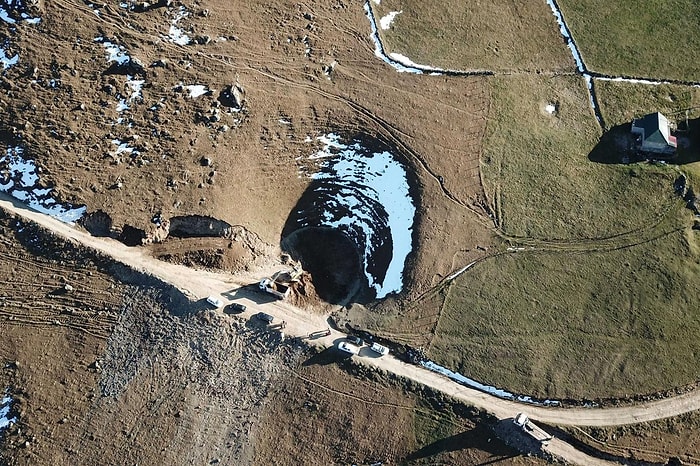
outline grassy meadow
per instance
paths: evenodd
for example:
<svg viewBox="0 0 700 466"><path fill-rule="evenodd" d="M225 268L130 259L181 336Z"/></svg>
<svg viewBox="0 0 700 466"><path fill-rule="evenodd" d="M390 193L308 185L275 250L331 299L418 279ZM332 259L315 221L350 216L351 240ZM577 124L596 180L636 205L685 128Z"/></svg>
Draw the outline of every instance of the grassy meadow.
<svg viewBox="0 0 700 466"><path fill-rule="evenodd" d="M697 277L700 270L699 233L679 223L678 230L651 241L612 251L569 252L565 251L536 251L502 255L483 262L461 277L450 287L429 353L432 358L471 377L518 392L548 397L581 399L631 396L635 394L660 391L694 382L700 374L700 298L697 291Z"/></svg>
<svg viewBox="0 0 700 466"><path fill-rule="evenodd" d="M629 0L612 2L605 0L558 0L559 5L587 66L591 70L605 74L694 81L700 81L700 34L700 7L695 0Z"/></svg>
<svg viewBox="0 0 700 466"><path fill-rule="evenodd" d="M574 62L559 33L558 27L550 9L544 1L507 3L491 0L478 2L448 1L431 3L414 0L382 0L380 5L371 4L378 20L393 11L400 11L389 29L379 31L387 51L399 53L410 58L413 62L450 69L510 71L571 71L575 69Z"/></svg>
<svg viewBox="0 0 700 466"><path fill-rule="evenodd" d="M597 146L601 132L591 111L582 77L513 76L492 78L492 103L482 164L484 182L496 208L504 236L513 246L525 246L525 251L496 255L472 268L449 286L429 354L437 361L481 381L519 392L557 398L589 398L632 395L663 390L695 381L700 373L700 345L693 336L700 330L700 299L695 284L700 268L698 233L692 229L692 215L673 191L673 182L679 173L671 166L644 164L627 165L605 164L590 161L588 155ZM547 112L547 105L554 105L554 113Z"/></svg>
<svg viewBox="0 0 700 466"><path fill-rule="evenodd" d="M492 78L492 101L482 162L482 171L486 190L498 215L501 228L507 235L519 238L572 241L600 239L635 231L658 223L674 203L672 188L676 173L667 167L606 165L592 162L587 157L598 144L601 133L591 109L583 77L569 76L552 78L535 75ZM552 115L544 109L552 104L556 109Z"/></svg>

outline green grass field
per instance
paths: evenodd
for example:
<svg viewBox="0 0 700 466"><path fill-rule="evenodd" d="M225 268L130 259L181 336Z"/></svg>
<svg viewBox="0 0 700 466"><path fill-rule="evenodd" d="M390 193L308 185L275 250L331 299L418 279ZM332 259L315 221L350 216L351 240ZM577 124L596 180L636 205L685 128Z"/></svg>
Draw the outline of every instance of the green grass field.
<svg viewBox="0 0 700 466"><path fill-rule="evenodd" d="M641 76L645 77L700 81L700 34L700 8L695 0L630 0L613 2L604 0L559 0L559 5L586 64L590 70L611 75Z"/></svg>
<svg viewBox="0 0 700 466"><path fill-rule="evenodd" d="M484 152L483 173L487 191L494 197L505 237L514 245L526 246L523 252L499 255L475 266L449 286L440 318L429 352L435 360L479 380L518 392L561 398L577 398L622 396L667 389L694 381L700 371L700 343L693 337L700 329L700 301L695 284L698 272L698 233L690 229L693 217L673 190L673 180L679 175L672 166L599 164L588 159L589 152L597 145L600 131L591 112L583 80L575 76L555 78L526 76L492 78L492 105ZM557 110L551 115L543 108L553 102Z"/></svg>
<svg viewBox="0 0 700 466"><path fill-rule="evenodd" d="M645 243L613 251L562 252L525 252L500 256L479 264L456 281L449 291L429 354L434 359L476 379L515 391L547 397L583 399L651 393L694 382L700 372L700 301L697 290L698 262L698 233L678 224L680 230Z"/></svg>
<svg viewBox="0 0 700 466"><path fill-rule="evenodd" d="M492 200L505 233L514 237L553 240L577 240L605 238L637 230L658 222L672 204L672 184L676 174L665 167L605 165L591 162L588 156L598 143L601 132L592 113L583 79L575 76L551 78L532 76L493 77L491 113L488 124L482 166L486 190ZM557 106L556 114L549 114L544 109L549 102Z"/></svg>
<svg viewBox="0 0 700 466"><path fill-rule="evenodd" d="M413 0L383 0L380 5L371 4L378 20L392 11L402 11L395 18L390 30L379 30L387 51L403 54L416 63L452 69L482 69L502 71L574 71L574 62L560 35L551 11L544 1L503 3L495 0L488 0L477 2L451 1L430 3Z"/></svg>

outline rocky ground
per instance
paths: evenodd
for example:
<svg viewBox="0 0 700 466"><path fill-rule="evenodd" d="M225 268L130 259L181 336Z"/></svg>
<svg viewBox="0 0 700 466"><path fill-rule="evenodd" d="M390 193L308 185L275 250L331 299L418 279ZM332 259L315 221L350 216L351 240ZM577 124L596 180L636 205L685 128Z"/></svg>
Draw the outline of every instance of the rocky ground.
<svg viewBox="0 0 700 466"><path fill-rule="evenodd" d="M508 464L538 464L536 460L521 457L496 439L479 413L378 372L356 367L332 350L317 354L292 341L281 342L277 332L267 332L256 320L246 321L216 311L189 312L190 307L179 293L155 281L46 234L43 230L4 214L1 218L0 269L8 279L0 283L0 342L0 385L12 399L10 416L15 420L2 434L0 463L11 465L34 464L329 464L396 462L460 464L495 460Z"/></svg>

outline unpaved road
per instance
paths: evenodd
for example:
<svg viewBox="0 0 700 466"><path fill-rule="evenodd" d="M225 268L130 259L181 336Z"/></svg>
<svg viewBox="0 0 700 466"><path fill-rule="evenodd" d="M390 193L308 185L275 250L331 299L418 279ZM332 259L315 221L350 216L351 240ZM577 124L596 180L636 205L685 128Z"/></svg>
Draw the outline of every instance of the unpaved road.
<svg viewBox="0 0 700 466"><path fill-rule="evenodd" d="M326 329L327 321L325 316L311 314L282 301L269 301L264 294L247 292L241 288L254 282L256 277L241 275L235 276L226 274L195 270L157 260L144 254L143 249L128 247L115 240L95 237L46 215L32 210L4 193L0 193L0 207L43 226L56 234L94 249L134 269L154 276L178 288L194 301L213 294L220 296L228 303L234 298L248 307L241 317L252 317L256 312L264 311L287 323L285 331L290 336L306 336L313 332ZM526 405L498 398L458 384L438 374L414 365L407 364L392 357L375 358L363 353L359 359L364 363L433 388L469 404L491 412L500 419L512 418L517 412L526 411L533 419L552 424L576 426L611 426L649 421L678 415L700 409L700 392L696 391L674 397L632 406L604 409L570 408L551 408ZM600 461L575 450L563 441L550 442L547 450L578 464L605 464ZM323 347L331 347L346 334L332 330L328 336L309 340L313 344Z"/></svg>

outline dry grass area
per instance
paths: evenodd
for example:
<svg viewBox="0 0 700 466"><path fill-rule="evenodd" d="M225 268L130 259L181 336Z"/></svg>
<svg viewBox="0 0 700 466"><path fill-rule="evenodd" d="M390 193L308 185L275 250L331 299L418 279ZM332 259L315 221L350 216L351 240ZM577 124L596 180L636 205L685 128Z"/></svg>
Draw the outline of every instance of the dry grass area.
<svg viewBox="0 0 700 466"><path fill-rule="evenodd" d="M389 52L396 52L408 57L414 62L449 69L509 71L515 72L530 71L558 72L574 70L574 62L561 37L550 9L544 1L526 2L502 2L490 0L478 2L445 1L434 4L411 0L383 0L380 5L371 4L378 19L394 11L402 11L395 18L389 30L379 30Z"/></svg>
<svg viewBox="0 0 700 466"><path fill-rule="evenodd" d="M602 114L607 128L630 123L633 118L640 117L648 113L659 111L665 115L673 121L684 121L687 110L689 119L700 117L700 89L691 87L671 84L649 85L636 83L595 80L595 89Z"/></svg>
<svg viewBox="0 0 700 466"><path fill-rule="evenodd" d="M697 63L699 59L700 43L696 32L700 26L700 11L693 0L677 0L672 2L637 0L630 0L622 2L611 2L603 0L559 0L559 4L588 68L594 71L615 76L629 76L698 81Z"/></svg>
<svg viewBox="0 0 700 466"><path fill-rule="evenodd" d="M648 423L610 428L599 428L569 429L569 433L582 442L595 448L613 455L619 455L641 461L664 463L670 458L678 458L682 464L696 464L700 462L700 441L697 432L700 427L700 413L696 412Z"/></svg>
<svg viewBox="0 0 700 466"><path fill-rule="evenodd" d="M376 372L365 373L364 369L341 363L349 370L362 372L350 376L336 364L339 356L332 350L327 350L284 372L283 381L274 389L261 417L261 428L256 434L256 452L253 460L255 464L299 465L358 464L452 465L492 463L502 465L529 465L544 464L541 460L521 456L498 440L483 422L478 423L479 415L425 391L419 396L409 391L398 382Z"/></svg>

